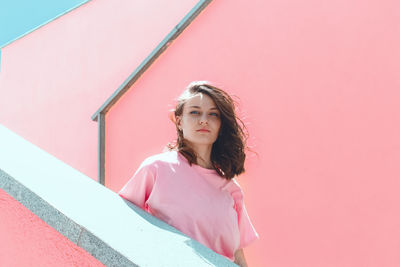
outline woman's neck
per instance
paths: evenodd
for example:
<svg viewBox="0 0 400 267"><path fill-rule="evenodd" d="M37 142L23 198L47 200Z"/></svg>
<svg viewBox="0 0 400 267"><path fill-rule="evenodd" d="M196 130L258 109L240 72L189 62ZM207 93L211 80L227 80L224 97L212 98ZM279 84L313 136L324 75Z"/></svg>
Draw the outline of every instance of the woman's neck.
<svg viewBox="0 0 400 267"><path fill-rule="evenodd" d="M213 165L211 161L211 157L212 145L205 146L200 146L196 145L198 146L192 146L192 150L193 149L197 156L197 165L209 169L214 169Z"/></svg>
<svg viewBox="0 0 400 267"><path fill-rule="evenodd" d="M214 169L213 164L212 165L211 160L207 162L203 161L199 156L197 159L197 165L198 165L204 168L209 169Z"/></svg>

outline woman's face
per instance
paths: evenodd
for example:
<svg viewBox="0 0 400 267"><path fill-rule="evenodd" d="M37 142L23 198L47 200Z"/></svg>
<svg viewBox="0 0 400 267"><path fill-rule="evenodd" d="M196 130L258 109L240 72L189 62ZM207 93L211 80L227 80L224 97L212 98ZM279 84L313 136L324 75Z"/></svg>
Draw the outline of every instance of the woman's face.
<svg viewBox="0 0 400 267"><path fill-rule="evenodd" d="M211 97L202 93L198 93L186 101L183 108L183 112L181 116L177 118L178 127L183 130L183 137L191 143L198 145L212 145L217 139L221 124L220 113Z"/></svg>

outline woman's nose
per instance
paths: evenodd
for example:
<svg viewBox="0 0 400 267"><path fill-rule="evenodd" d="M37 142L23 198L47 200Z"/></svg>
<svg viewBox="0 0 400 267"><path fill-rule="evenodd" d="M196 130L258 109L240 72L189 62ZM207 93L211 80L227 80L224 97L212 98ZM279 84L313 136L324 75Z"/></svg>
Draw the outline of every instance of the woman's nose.
<svg viewBox="0 0 400 267"><path fill-rule="evenodd" d="M200 118L199 124L200 122L200 124L207 123L208 125L207 116L207 115L202 115Z"/></svg>

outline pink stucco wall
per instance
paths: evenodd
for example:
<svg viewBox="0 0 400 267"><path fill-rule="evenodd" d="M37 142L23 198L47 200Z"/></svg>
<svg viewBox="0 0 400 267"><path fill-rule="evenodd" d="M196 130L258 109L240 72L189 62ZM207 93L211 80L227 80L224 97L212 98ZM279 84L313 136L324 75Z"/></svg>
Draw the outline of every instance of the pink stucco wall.
<svg viewBox="0 0 400 267"><path fill-rule="evenodd" d="M0 266L39 266L43 267L66 266L82 266L92 267L104 265L83 249L79 247L55 230L26 208L0 188Z"/></svg>
<svg viewBox="0 0 400 267"><path fill-rule="evenodd" d="M97 123L90 118L120 85L194 6L198 0L178 1L141 1L121 0L117 1L95 0L87 3L3 48L1 58L0 83L1 104L0 111L0 123L16 133L90 177L97 180L98 156L98 132Z"/></svg>
<svg viewBox="0 0 400 267"><path fill-rule="evenodd" d="M400 216L398 212L400 197L398 193L400 172L400 117L399 100L400 38L399 3L395 1L260 1L213 1L206 9L152 66L106 116L107 131L106 185L116 191L129 179L145 156L160 152L165 144L175 138L175 129L166 116L173 100L191 80L210 80L240 98L240 110L250 132L249 143L260 156L248 153L247 173L238 179L245 191L245 201L254 224L262 239L244 250L250 266L392 266L399 266Z"/></svg>

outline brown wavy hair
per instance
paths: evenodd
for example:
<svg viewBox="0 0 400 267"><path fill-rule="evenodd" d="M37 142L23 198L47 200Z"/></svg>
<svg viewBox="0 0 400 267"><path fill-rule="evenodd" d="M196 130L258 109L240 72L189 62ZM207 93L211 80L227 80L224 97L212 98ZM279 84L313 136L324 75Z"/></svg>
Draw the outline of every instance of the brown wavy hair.
<svg viewBox="0 0 400 267"><path fill-rule="evenodd" d="M183 136L183 132L178 127L176 121L176 117L182 115L184 106L187 100L198 93L202 93L211 97L220 112L221 124L219 134L217 140L213 143L211 155L211 161L214 168L220 176L229 180L242 173L245 172L244 163L246 157L245 150L248 136L244 132L246 128L242 120L238 118L235 112L235 102L228 93L206 81L194 81L189 84L181 95L177 100L176 108L172 110L171 119L175 124L177 132L177 138L174 143L169 143L166 147L170 150L175 150L179 152L189 161L190 165L193 163L197 164L197 156L194 150L189 147ZM239 121L241 125L237 122Z"/></svg>

